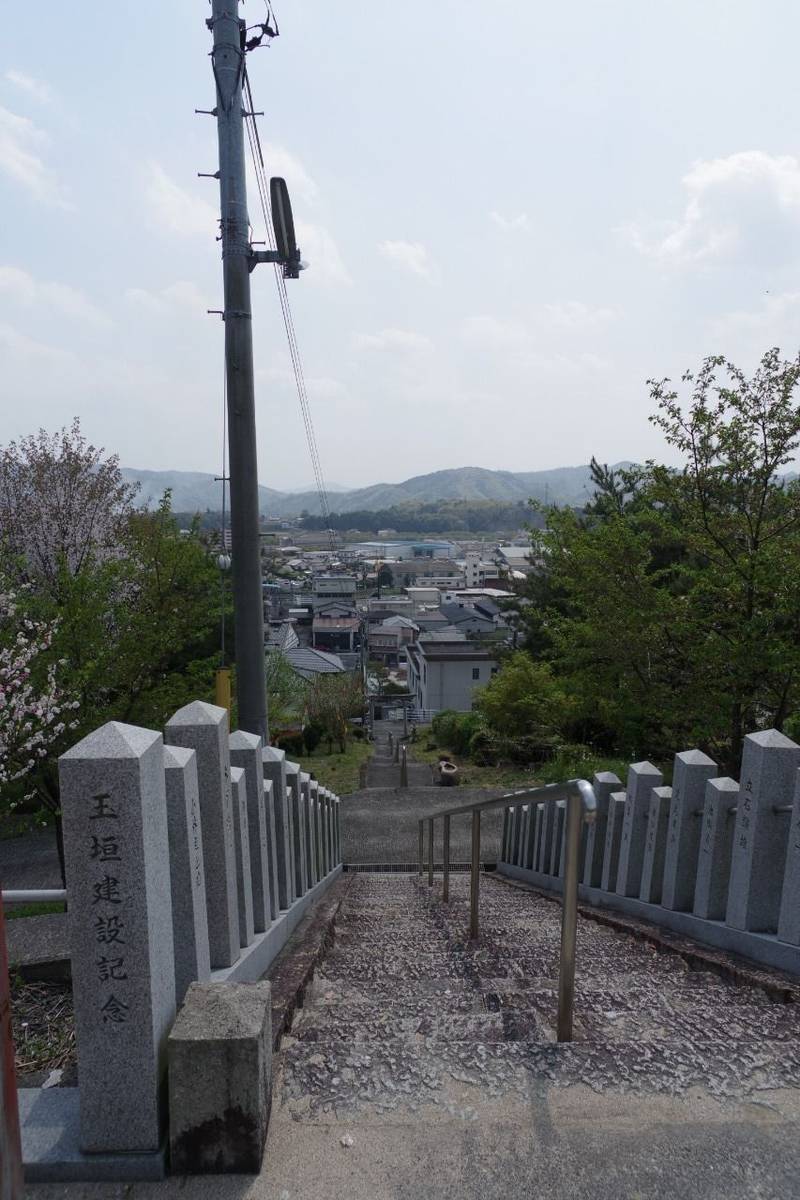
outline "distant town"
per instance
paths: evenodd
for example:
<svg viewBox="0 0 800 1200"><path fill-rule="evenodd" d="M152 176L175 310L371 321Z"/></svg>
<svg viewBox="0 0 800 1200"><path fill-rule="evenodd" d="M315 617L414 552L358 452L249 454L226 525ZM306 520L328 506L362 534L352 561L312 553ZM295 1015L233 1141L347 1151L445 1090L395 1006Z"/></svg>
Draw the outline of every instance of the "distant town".
<svg viewBox="0 0 800 1200"><path fill-rule="evenodd" d="M513 587L532 569L530 536L522 530L508 542L402 539L388 528L375 540L326 543L326 535L285 527L289 522L278 519L263 522L262 551L266 652L281 654L298 674L308 680L325 673L360 672L369 697L404 695L411 719L426 721L442 710L470 711L476 688L486 684L499 669L498 651L514 644L513 615L504 611L504 602L514 597ZM219 549L229 550L230 533L214 533Z"/></svg>

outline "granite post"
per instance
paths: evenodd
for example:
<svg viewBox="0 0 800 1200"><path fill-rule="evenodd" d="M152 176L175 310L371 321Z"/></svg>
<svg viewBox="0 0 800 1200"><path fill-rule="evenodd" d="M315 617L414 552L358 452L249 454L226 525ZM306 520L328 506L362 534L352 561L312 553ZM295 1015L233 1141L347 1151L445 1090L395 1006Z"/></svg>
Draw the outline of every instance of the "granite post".
<svg viewBox="0 0 800 1200"><path fill-rule="evenodd" d="M302 897L308 889L308 869L306 855L306 810L301 802L300 781L300 769L298 764L286 761L285 768L287 799L292 815L294 866L293 874L296 897Z"/></svg>
<svg viewBox="0 0 800 1200"><path fill-rule="evenodd" d="M519 843L522 839L522 806L518 804L512 809L511 824L511 855L510 862L516 866L519 861Z"/></svg>
<svg viewBox="0 0 800 1200"><path fill-rule="evenodd" d="M583 869L583 883L588 886L597 887L601 884L610 793L621 789L622 783L614 772L600 772L593 776L593 788L597 801L597 811L595 821L588 826Z"/></svg>
<svg viewBox="0 0 800 1200"><path fill-rule="evenodd" d="M236 867L237 873L237 895L239 919L240 941L242 948L250 945L254 939L253 891L245 771L238 767L230 767L233 807Z"/></svg>
<svg viewBox="0 0 800 1200"><path fill-rule="evenodd" d="M504 862L511 862L510 854L513 828L513 811L510 807L505 810L504 829L504 836L502 856Z"/></svg>
<svg viewBox="0 0 800 1200"><path fill-rule="evenodd" d="M535 871L537 868L541 839L544 804L540 802L535 805L534 822L534 830L531 851L531 869Z"/></svg>
<svg viewBox="0 0 800 1200"><path fill-rule="evenodd" d="M800 746L775 729L746 735L744 741L739 800L737 809L726 923L736 929L773 933L777 930L791 816L780 810L793 802L797 770L800 765Z"/></svg>
<svg viewBox="0 0 800 1200"><path fill-rule="evenodd" d="M662 786L663 776L652 763L644 761L632 764L629 768L626 792L627 798L620 845L616 890L618 895L639 897L643 862L652 787Z"/></svg>
<svg viewBox="0 0 800 1200"><path fill-rule="evenodd" d="M295 892L294 865L292 848L294 837L294 818L286 787L286 756L283 750L268 746L263 748L262 755L264 777L272 782L272 820L274 824L274 836L273 843L276 871L275 901L279 909L286 909L292 904Z"/></svg>
<svg viewBox="0 0 800 1200"><path fill-rule="evenodd" d="M316 852L316 842L314 816L314 807L311 800L310 789L310 776L301 771L300 778L301 797L306 816L306 852L308 863L308 871L309 887L313 887L320 879L317 873Z"/></svg>
<svg viewBox="0 0 800 1200"><path fill-rule="evenodd" d="M58 759L69 912L68 916L80 1092L80 1142L83 1152L157 1151L161 1145L165 1113L166 1041L176 1010L169 844L162 735L112 721L86 737Z"/></svg>
<svg viewBox="0 0 800 1200"><path fill-rule="evenodd" d="M693 908L694 916L712 920L724 920L727 907L735 822L733 810L738 803L739 784L730 777L709 779L705 786L705 799L703 812Z"/></svg>
<svg viewBox="0 0 800 1200"><path fill-rule="evenodd" d="M163 746L169 848L176 1003L180 1007L189 984L196 981L203 982L210 978L210 960L200 807L195 752L181 747Z"/></svg>
<svg viewBox="0 0 800 1200"><path fill-rule="evenodd" d="M244 784L246 796L250 867L252 886L253 929L256 934L266 931L271 924L269 850L267 820L267 799L265 795L262 765L262 745L260 736L237 729L229 738L231 765L244 771ZM240 922L242 910L241 897L239 893Z"/></svg>
<svg viewBox="0 0 800 1200"><path fill-rule="evenodd" d="M639 897L644 902L657 904L661 901L668 829L671 807L672 788L668 787L654 787L652 791L648 818Z"/></svg>
<svg viewBox="0 0 800 1200"><path fill-rule="evenodd" d="M617 886L619 855L627 797L626 792L611 792L609 798L601 886L603 890L614 892Z"/></svg>
<svg viewBox="0 0 800 1200"><path fill-rule="evenodd" d="M800 770L796 775L786 861L778 926L778 939L796 945L800 944Z"/></svg>
<svg viewBox="0 0 800 1200"><path fill-rule="evenodd" d="M549 874L553 876L558 875L561 858L561 848L564 830L566 806L566 801L560 799L552 806L554 810L549 860Z"/></svg>
<svg viewBox="0 0 800 1200"><path fill-rule="evenodd" d="M228 714L226 709L198 701L183 707L168 721L165 730L165 743L195 750L199 790L211 968L230 967L239 958L240 948L236 866L228 739Z"/></svg>
<svg viewBox="0 0 800 1200"><path fill-rule="evenodd" d="M318 868L316 822L315 805L312 800L310 787L311 783L310 774L301 770L300 775L301 792L307 815L307 836L309 863L309 886L315 886L319 881L320 877Z"/></svg>
<svg viewBox="0 0 800 1200"><path fill-rule="evenodd" d="M712 759L697 749L677 753L674 760L673 780L661 902L664 908L679 911L690 911L693 909L706 782L717 774L718 768Z"/></svg>
<svg viewBox="0 0 800 1200"><path fill-rule="evenodd" d="M549 858L551 850L552 831L554 820L554 806L552 802L544 802L541 830L541 838L538 851L538 858L537 869L540 873L547 874L549 866Z"/></svg>

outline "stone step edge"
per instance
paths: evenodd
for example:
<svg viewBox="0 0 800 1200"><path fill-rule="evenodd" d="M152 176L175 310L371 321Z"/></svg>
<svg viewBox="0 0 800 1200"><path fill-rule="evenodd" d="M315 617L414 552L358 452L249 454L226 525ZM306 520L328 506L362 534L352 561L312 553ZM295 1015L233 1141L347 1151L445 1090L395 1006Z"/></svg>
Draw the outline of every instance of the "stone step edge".
<svg viewBox="0 0 800 1200"><path fill-rule="evenodd" d="M645 921L618 913L599 909L579 903L578 908L579 917L627 934L654 947L659 953L675 954L684 960L692 970L705 970L737 984L760 988L775 1000L784 1003L800 1003L800 983L789 975L774 969L769 969L729 953L704 946L688 938ZM492 873L492 883L534 893L561 907L561 896L524 882L496 873Z"/></svg>
<svg viewBox="0 0 800 1200"><path fill-rule="evenodd" d="M273 961L263 978L271 983L272 991L272 1029L273 1051L278 1051L283 1034L290 1029L296 1010L303 1005L306 990L312 979L318 965L323 961L334 942L336 920L353 880L341 875L318 902L305 916L294 931L286 944Z"/></svg>
<svg viewBox="0 0 800 1200"><path fill-rule="evenodd" d="M483 1041L470 1038L452 1038L434 1034L421 1036L421 1040L397 1037L381 1038L355 1043L349 1039L295 1039L293 1045L284 1047L283 1052L284 1057L291 1051L293 1058L302 1053L318 1053L324 1048L329 1052L341 1050L349 1054L370 1053L365 1047L377 1047L390 1052L393 1048L413 1046L436 1052L441 1048L444 1052L453 1047L475 1047L482 1046L505 1047L531 1046L565 1054L569 1052L591 1053L599 1050L627 1048L670 1048L683 1053L713 1049L729 1051L733 1048L775 1046L800 1048L800 1039L786 1039L755 1037L749 1038L710 1038L693 1041L689 1047L685 1038L611 1039L590 1040L583 1038L561 1043L555 1040L528 1039L493 1041Z"/></svg>

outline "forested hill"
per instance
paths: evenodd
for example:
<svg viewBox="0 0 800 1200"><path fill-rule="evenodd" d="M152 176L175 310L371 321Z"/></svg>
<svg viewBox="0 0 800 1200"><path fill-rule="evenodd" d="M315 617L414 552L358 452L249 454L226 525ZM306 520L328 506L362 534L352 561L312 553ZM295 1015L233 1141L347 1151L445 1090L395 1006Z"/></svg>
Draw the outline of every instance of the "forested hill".
<svg viewBox="0 0 800 1200"><path fill-rule="evenodd" d="M362 488L338 492L330 497L330 506L338 513L385 510L404 505L415 505L445 501L498 501L502 503L526 502L530 498L566 505L582 505L590 494L591 484L589 465L531 472L510 472L471 467L444 470L414 477L397 484L377 484ZM178 511L218 511L221 506L221 487L212 474L196 472L139 470L126 468L122 472L127 482L139 481L141 503L156 504L167 488L171 488L173 508ZM303 512L319 514L320 508L316 492L287 493L260 486L260 506L262 513L275 516L296 516Z"/></svg>

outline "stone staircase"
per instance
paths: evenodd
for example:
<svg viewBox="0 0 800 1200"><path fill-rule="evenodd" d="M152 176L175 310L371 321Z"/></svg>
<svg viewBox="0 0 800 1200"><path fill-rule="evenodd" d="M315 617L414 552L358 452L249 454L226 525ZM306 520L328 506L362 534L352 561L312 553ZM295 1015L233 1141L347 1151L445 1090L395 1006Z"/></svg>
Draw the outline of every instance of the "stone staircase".
<svg viewBox="0 0 800 1200"><path fill-rule="evenodd" d="M790 1196L796 1194L800 1148L800 1004L775 1002L766 990L691 969L682 955L656 949L595 921L580 918L574 1043L555 1043L560 905L487 874L482 880L480 940L468 944L467 877L453 875L449 906L417 876L362 874L350 879L336 922L334 947L321 965L278 1055L265 1177L269 1196L308 1199L336 1194L340 1185L353 1197L503 1196L644 1197Z"/></svg>

